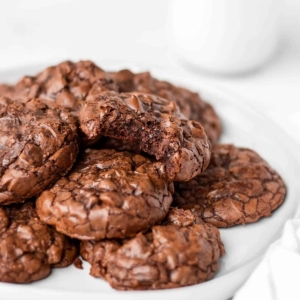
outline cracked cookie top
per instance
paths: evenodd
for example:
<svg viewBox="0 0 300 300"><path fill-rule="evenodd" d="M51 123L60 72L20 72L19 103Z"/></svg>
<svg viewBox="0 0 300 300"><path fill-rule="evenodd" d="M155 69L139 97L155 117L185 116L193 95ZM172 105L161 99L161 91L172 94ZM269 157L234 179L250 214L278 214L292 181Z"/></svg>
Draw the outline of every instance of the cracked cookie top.
<svg viewBox="0 0 300 300"><path fill-rule="evenodd" d="M11 86L5 85L0 86L0 96L5 96L22 102L26 102L33 98L41 98L49 104L54 103L69 110L70 112L77 113L82 106L88 94L98 93L102 91L109 90L118 91L119 89L112 77L107 73L90 61L80 61L76 63L69 61L65 61L55 66L51 66L34 76L25 76L15 85Z"/></svg>
<svg viewBox="0 0 300 300"><path fill-rule="evenodd" d="M141 230L146 230L166 216L172 201L173 184L168 182L164 165L158 161L154 163L140 155L135 155L128 152L117 152L113 150L103 150L87 149L67 176L60 179L50 190L44 191L37 200L37 211L42 221L55 226L58 231L75 238L86 239L121 238L134 235Z"/></svg>
<svg viewBox="0 0 300 300"><path fill-rule="evenodd" d="M73 118L66 113L49 108L44 102L37 99L33 99L25 104L11 101L9 98L0 97L0 204L6 204L22 202L40 193L46 188L51 185L69 170L75 161L78 151L78 145L76 129Z"/></svg>
<svg viewBox="0 0 300 300"><path fill-rule="evenodd" d="M173 288L191 285L203 282L211 279L218 267L218 260L224 252L224 247L221 241L219 232L217 228L210 224L206 224L192 215L190 211L175 208L171 210L163 225L154 226L146 233L138 233L133 239L117 240L89 241L81 241L80 250L81 256L92 265L90 273L95 277L99 277L107 280L112 287L119 290L143 290Z"/></svg>
<svg viewBox="0 0 300 300"><path fill-rule="evenodd" d="M0 208L0 281L4 282L19 283L27 283L47 277L53 267L65 267L71 264L78 255L78 250L75 242L62 234L57 232L51 227L40 221L36 213L35 206L33 201L29 201L23 204L16 204L8 206L4 206Z"/></svg>
<svg viewBox="0 0 300 300"><path fill-rule="evenodd" d="M216 145L212 151L211 161L208 168L200 175L188 182L175 184L174 205L190 210L204 220L218 227L228 227L239 224L243 224L257 221L259 218L270 216L272 211L282 204L285 198L286 190L284 183L278 174L255 152L249 149L239 148L232 145Z"/></svg>

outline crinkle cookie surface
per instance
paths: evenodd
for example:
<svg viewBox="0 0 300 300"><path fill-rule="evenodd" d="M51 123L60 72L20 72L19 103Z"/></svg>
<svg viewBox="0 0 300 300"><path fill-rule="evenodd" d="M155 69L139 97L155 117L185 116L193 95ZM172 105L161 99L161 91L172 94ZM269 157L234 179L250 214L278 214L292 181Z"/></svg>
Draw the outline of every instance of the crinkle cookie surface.
<svg viewBox="0 0 300 300"><path fill-rule="evenodd" d="M203 282L211 279L218 267L218 260L224 252L224 247L220 239L220 235L218 229L210 224L206 224L192 215L190 211L172 209L169 214L163 225L153 227L146 233L139 233L133 239L117 240L89 241L81 242L80 250L81 256L92 265L90 274L95 277L99 277L107 280L112 287L119 290L139 290L172 288L191 285Z"/></svg>
<svg viewBox="0 0 300 300"><path fill-rule="evenodd" d="M35 206L33 201L29 201L23 204L16 204L8 206L4 206L0 208L0 281L4 282L19 283L27 283L45 278L49 275L51 268L58 267L65 267L69 265L74 261L78 254L77 243L40 221L36 213Z"/></svg>
<svg viewBox="0 0 300 300"><path fill-rule="evenodd" d="M50 108L44 103L38 99L33 99L25 104L13 101L7 98L0 97L0 204L6 204L22 202L26 199L36 196L66 173L72 166L75 161L78 151L78 143L76 129L73 119L67 114Z"/></svg>
<svg viewBox="0 0 300 300"><path fill-rule="evenodd" d="M255 152L249 149L239 148L232 145L217 145L213 148L210 165L205 172L188 182L175 184L174 205L191 210L206 222L208 222L218 227L228 227L239 224L243 224L257 221L259 218L270 216L272 211L282 204L285 198L286 190L284 183L276 171L275 171Z"/></svg>
<svg viewBox="0 0 300 300"><path fill-rule="evenodd" d="M128 152L117 152L113 150L103 150L87 149L67 176L62 178L50 189L43 192L37 201L37 210L41 220L56 227L58 231L75 238L86 239L121 238L134 235L139 231L147 229L164 218L168 211L172 200L173 184L168 181L164 165L159 162L153 162L140 155L135 155Z"/></svg>
<svg viewBox="0 0 300 300"><path fill-rule="evenodd" d="M0 96L5 96L22 102L26 102L33 98L40 98L47 102L49 106L53 102L60 106L68 109L72 112L77 113L82 106L88 94L96 93L107 90L119 91L119 88L111 76L96 65L90 61L80 61L75 63L70 61L66 61L57 65L46 68L46 69L34 76L25 76L15 85L0 85Z"/></svg>
<svg viewBox="0 0 300 300"><path fill-rule="evenodd" d="M79 115L80 122L82 131L90 138L94 139L102 135L125 140L136 143L140 149L149 154L155 156L157 160L165 163L170 180L181 181L187 181L199 174L207 167L210 157L211 145L200 123L190 120L184 118L174 102L170 102L162 98L151 95L135 93L119 94L112 92L104 92L96 96L88 97Z"/></svg>

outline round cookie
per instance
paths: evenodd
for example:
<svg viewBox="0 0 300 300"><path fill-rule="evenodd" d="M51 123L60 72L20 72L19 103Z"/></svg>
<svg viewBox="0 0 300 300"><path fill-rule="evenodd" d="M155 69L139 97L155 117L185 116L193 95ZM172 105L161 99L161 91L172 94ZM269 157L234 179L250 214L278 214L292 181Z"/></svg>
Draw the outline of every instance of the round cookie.
<svg viewBox="0 0 300 300"><path fill-rule="evenodd" d="M74 261L78 254L78 250L75 242L62 234L57 232L51 227L41 222L37 216L36 211L34 206L34 202L30 201L23 204L19 204L8 206L0 207L0 281L4 282L19 283L27 283L45 278L49 275L51 268L58 267L65 267L69 265Z"/></svg>
<svg viewBox="0 0 300 300"><path fill-rule="evenodd" d="M156 157L156 159L165 163L168 175L170 180L181 181L187 181L199 174L207 167L210 159L210 143L201 124L195 121L187 120L183 117L174 102L170 102L162 98L147 94L139 94L135 93L119 94L112 92L104 92L92 97L88 97L79 115L82 130L89 138L94 139L101 135L125 140L136 143L141 150Z"/></svg>
<svg viewBox="0 0 300 300"><path fill-rule="evenodd" d="M134 92L147 93L159 96L168 100L176 103L187 119L199 121L202 124L208 137L213 145L218 141L222 131L220 119L211 105L203 100L198 94L181 87L176 86L166 81L162 81L152 77L150 73L148 72L134 74L128 70L122 70L118 72L111 73L114 79L118 84L121 92Z"/></svg>
<svg viewBox="0 0 300 300"><path fill-rule="evenodd" d="M51 109L40 100L34 99L25 104L13 102L7 98L0 97L0 204L8 204L22 202L29 198L37 195L57 180L63 175L67 173L75 161L78 151L78 146L76 128L72 117L62 111L58 111Z"/></svg>
<svg viewBox="0 0 300 300"><path fill-rule="evenodd" d="M107 280L112 287L119 290L139 290L162 289L179 287L191 285L203 282L212 278L218 267L218 260L224 252L224 247L220 239L220 234L216 227L205 223L195 217L188 211L172 209L164 225L156 226L152 227L147 233L138 233L135 238L123 240L83 241L80 246L80 252L82 257L92 265L90 274L95 277L99 277Z"/></svg>
<svg viewBox="0 0 300 300"><path fill-rule="evenodd" d="M68 175L62 178L49 190L43 192L37 200L37 211L41 220L48 224L55 226L58 231L75 238L84 239L122 238L135 235L139 231L147 229L165 217L172 201L173 184L168 182L164 165L158 161L154 163L140 155L135 155L128 152L117 152L113 150L103 150L87 149Z"/></svg>
<svg viewBox="0 0 300 300"><path fill-rule="evenodd" d="M211 161L209 166L205 172L188 182L175 184L174 205L182 208L189 209L205 221L210 223L218 227L229 227L234 225L255 222L260 218L270 216L272 211L282 204L285 198L286 190L284 183L278 174L255 152L249 149L239 148L232 145L216 145L212 151Z"/></svg>
<svg viewBox="0 0 300 300"><path fill-rule="evenodd" d="M67 109L71 112L77 114L88 94L98 93L107 90L119 91L119 88L109 74L90 61L80 61L76 63L70 61L66 61L54 66L52 66L47 68L35 76L24 76L16 85L12 86L3 85L2 91L3 89L2 95L22 102L26 102L33 98L40 98L47 102L48 106L52 103L56 104Z"/></svg>

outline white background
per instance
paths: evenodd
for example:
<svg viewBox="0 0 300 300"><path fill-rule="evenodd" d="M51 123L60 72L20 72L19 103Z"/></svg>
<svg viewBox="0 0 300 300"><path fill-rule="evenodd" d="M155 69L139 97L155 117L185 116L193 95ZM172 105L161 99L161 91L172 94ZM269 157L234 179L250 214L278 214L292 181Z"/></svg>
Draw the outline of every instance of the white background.
<svg viewBox="0 0 300 300"><path fill-rule="evenodd" d="M103 1L81 0L42 0L12 0L8 1L0 1L0 71L33 63L46 61L57 62L66 58L77 59L118 60L141 63L145 65L154 65L169 71L175 69L178 75L187 76L192 74L179 66L173 58L172 49L168 49L166 34L166 24L168 9L168 1L160 0L145 1L137 0L115 0ZM243 76L227 77L215 77L200 73L191 75L223 86L245 97L265 111L268 115L282 124L287 131L300 141L299 133L300 129L300 0L283 0L282 40L276 57L266 66L257 72Z"/></svg>

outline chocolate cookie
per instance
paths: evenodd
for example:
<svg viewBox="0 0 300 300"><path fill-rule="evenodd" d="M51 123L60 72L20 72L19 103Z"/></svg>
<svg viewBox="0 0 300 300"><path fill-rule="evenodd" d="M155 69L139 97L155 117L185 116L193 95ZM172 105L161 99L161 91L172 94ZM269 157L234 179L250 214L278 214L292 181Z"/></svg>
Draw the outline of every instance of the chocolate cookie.
<svg viewBox="0 0 300 300"><path fill-rule="evenodd" d="M109 72L110 76L112 76L113 80L116 82L119 87L119 91L127 93L128 92L134 92L135 90L135 85L134 80L135 74L131 72L131 71L127 69L125 69L115 72Z"/></svg>
<svg viewBox="0 0 300 300"><path fill-rule="evenodd" d="M214 145L220 137L222 129L220 120L212 106L208 103L202 100L199 94L192 92L187 89L181 87L175 86L171 83L153 78L149 72L134 74L128 70L123 70L111 74L118 83L121 92L137 92L153 94L174 102L178 105L181 111L187 119L199 121L202 124L208 137Z"/></svg>
<svg viewBox="0 0 300 300"><path fill-rule="evenodd" d="M49 67L35 76L26 76L15 85L11 86L3 85L3 92L7 90L7 94L3 94L3 95L22 102L26 102L31 99L39 97L45 101L50 105L54 102L56 104L67 109L76 114L82 106L88 94L96 93L107 90L119 91L119 88L110 75L90 61L80 61L76 63L69 61L65 61L55 66Z"/></svg>
<svg viewBox="0 0 300 300"><path fill-rule="evenodd" d="M205 221L213 224L218 227L228 227L239 224L243 224L257 221L261 217L270 216L271 212L281 205L285 198L286 190L284 183L278 174L256 153L249 149L239 148L232 145L216 145L213 149L210 165L205 172L188 182L175 184L174 205L190 210Z"/></svg>
<svg viewBox="0 0 300 300"><path fill-rule="evenodd" d="M53 267L65 267L71 264L79 254L75 242L62 234L57 232L49 226L41 222L38 217L34 206L34 202L30 201L20 205L20 204L8 206L4 206L0 208L0 281L4 282L19 283L27 283L47 277Z"/></svg>
<svg viewBox="0 0 300 300"><path fill-rule="evenodd" d="M140 154L144 156L148 156L147 155L146 153L141 151L141 150L136 143L133 143L126 140L117 139L115 138L105 137L101 137L98 142L92 145L92 148L97 149L112 149L118 151L127 151L136 154Z"/></svg>
<svg viewBox="0 0 300 300"><path fill-rule="evenodd" d="M119 87L110 75L90 61L80 61L76 63L65 61L55 66L49 67L35 76L26 76L14 86L4 85L0 85L0 96L5 96L18 101L25 103L33 98L40 97L49 107L57 109L62 108L66 109L76 117L88 94L92 95L107 90L119 91ZM94 144L99 139L91 140L86 138L79 128L78 120L75 117L77 125L80 141L80 145L84 148Z"/></svg>
<svg viewBox="0 0 300 300"><path fill-rule="evenodd" d="M187 120L182 116L175 103L152 95L131 93L123 94L119 94L112 92L105 92L93 97L88 97L79 115L82 130L90 139L102 135L125 140L136 143L140 149L147 153L156 157L156 159L165 163L170 180L183 181L187 181L199 174L207 167L210 157L210 143L201 124L195 121Z"/></svg>
<svg viewBox="0 0 300 300"><path fill-rule="evenodd" d="M139 231L147 229L165 217L172 201L173 184L168 183L164 164L158 162L154 163L140 155L135 155L128 152L117 152L113 150L103 150L87 149L69 174L61 179L49 190L43 192L37 201L37 211L42 221L55 226L57 230L69 236L82 239L122 238L135 235Z"/></svg>
<svg viewBox="0 0 300 300"><path fill-rule="evenodd" d="M7 97L11 98L11 95L13 95L14 90L13 86L12 86L5 84L0 84L0 97L3 96L3 97Z"/></svg>
<svg viewBox="0 0 300 300"><path fill-rule="evenodd" d="M22 202L27 199L37 195L56 181L70 169L75 161L78 151L76 128L74 121L67 113L51 109L41 101L34 99L25 104L17 102L13 102L7 98L0 97L0 204L6 204Z"/></svg>
<svg viewBox="0 0 300 300"><path fill-rule="evenodd" d="M83 241L80 247L80 252L83 258L92 264L90 274L95 277L99 277L107 280L112 287L119 290L137 290L160 289L172 288L191 285L203 282L211 279L218 267L218 259L224 252L224 247L220 239L219 230L210 224L206 224L198 219L197 223L194 217L189 211L179 210L171 210L166 225L156 226L152 227L147 233L138 233L135 238L123 240Z"/></svg>

